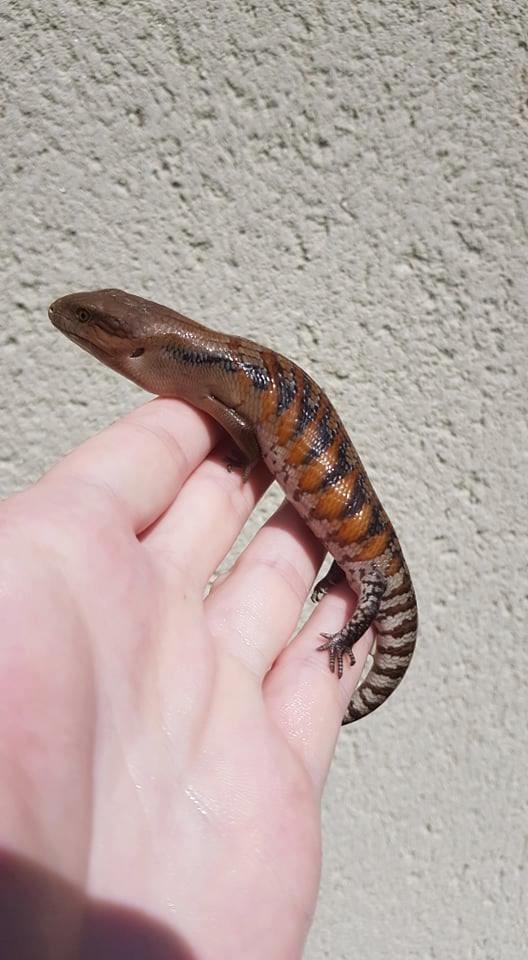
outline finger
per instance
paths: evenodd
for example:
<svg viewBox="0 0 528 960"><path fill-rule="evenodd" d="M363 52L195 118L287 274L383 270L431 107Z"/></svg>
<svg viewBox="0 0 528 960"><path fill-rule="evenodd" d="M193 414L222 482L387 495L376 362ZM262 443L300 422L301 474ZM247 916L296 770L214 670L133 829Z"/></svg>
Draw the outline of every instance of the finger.
<svg viewBox="0 0 528 960"><path fill-rule="evenodd" d="M216 637L221 650L242 659L258 678L262 678L288 641L298 622L299 617L322 559L323 549L290 504L284 503L263 527L239 557L231 571L215 583L206 601L206 611L210 628Z"/></svg>
<svg viewBox="0 0 528 960"><path fill-rule="evenodd" d="M182 401L156 398L136 409L81 445L62 460L43 478L61 479L66 482L89 483L99 485L102 491L115 496L125 512L127 520L137 534L149 526L170 504L187 478L208 453L220 435L220 429L209 417Z"/></svg>
<svg viewBox="0 0 528 960"><path fill-rule="evenodd" d="M262 463L252 470L248 480L244 482L239 470L228 470L226 463L229 446L223 444L206 458L188 479L169 508L141 538L143 545L159 557L167 567L169 574L175 568L184 572L185 580L202 594L209 579L227 554L258 501L273 479Z"/></svg>
<svg viewBox="0 0 528 960"><path fill-rule="evenodd" d="M322 789L333 754L336 740L346 708L360 677L373 640L373 634L370 629L354 646L355 665L351 666L347 658L343 676L340 681L329 669L328 655L317 650L322 632L337 632L352 615L357 601L347 584L335 588L320 602L295 639L283 652L274 665L264 684L264 696L277 722L311 774L318 788Z"/></svg>

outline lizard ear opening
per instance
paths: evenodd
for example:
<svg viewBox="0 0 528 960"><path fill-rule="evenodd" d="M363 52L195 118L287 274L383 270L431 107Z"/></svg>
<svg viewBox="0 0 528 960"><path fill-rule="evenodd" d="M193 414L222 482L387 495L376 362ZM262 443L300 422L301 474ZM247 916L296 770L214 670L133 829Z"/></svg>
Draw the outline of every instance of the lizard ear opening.
<svg viewBox="0 0 528 960"><path fill-rule="evenodd" d="M132 358L136 358L141 356L145 352L145 348L141 347L139 347L130 354L131 359Z"/></svg>

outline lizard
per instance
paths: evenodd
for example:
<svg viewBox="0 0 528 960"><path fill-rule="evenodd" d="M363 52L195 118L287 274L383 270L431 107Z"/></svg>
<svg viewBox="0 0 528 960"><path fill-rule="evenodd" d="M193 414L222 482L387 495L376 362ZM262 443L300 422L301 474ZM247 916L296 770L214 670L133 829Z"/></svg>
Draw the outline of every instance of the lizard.
<svg viewBox="0 0 528 960"><path fill-rule="evenodd" d="M357 596L357 607L348 622L336 634L323 633L317 650L328 653L329 669L341 679L346 658L354 664L354 645L370 626L374 627L375 641L372 665L350 700L342 722L351 723L377 709L395 689L406 672L415 647L418 617L415 592L399 540L337 411L322 388L303 369L287 357L240 336L214 331L163 305L117 289L72 293L55 300L47 311L52 325L103 363L154 395L183 399L213 417L235 442L244 481L260 457L306 524L333 557L333 564L311 594L315 602L344 577Z"/></svg>

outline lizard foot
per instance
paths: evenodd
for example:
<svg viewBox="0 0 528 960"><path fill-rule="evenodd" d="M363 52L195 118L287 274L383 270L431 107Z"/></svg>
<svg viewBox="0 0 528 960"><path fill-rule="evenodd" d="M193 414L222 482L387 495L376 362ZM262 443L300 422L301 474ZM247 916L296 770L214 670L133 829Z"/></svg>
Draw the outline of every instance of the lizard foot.
<svg viewBox="0 0 528 960"><path fill-rule="evenodd" d="M228 454L224 459L228 473L235 472L240 472L244 483L248 480L251 471L254 463L250 463L238 456Z"/></svg>
<svg viewBox="0 0 528 960"><path fill-rule="evenodd" d="M329 655L329 668L332 673L337 673L338 680L343 676L344 662L344 657L348 656L350 660L350 664L354 665L356 661L349 640L343 637L340 633L332 634L321 633L321 636L327 641L316 648L319 651L328 651Z"/></svg>
<svg viewBox="0 0 528 960"><path fill-rule="evenodd" d="M331 588L339 583L344 579L345 575L343 571L335 561L334 561L325 576L316 583L311 596L312 602L317 603L324 597Z"/></svg>

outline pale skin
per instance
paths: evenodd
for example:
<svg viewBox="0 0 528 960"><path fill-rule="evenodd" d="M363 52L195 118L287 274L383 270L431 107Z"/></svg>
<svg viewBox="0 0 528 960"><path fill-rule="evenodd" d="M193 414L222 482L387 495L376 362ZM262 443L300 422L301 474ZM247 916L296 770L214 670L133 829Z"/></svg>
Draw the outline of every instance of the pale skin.
<svg viewBox="0 0 528 960"><path fill-rule="evenodd" d="M354 648L357 662L339 681L328 669L328 657L316 651L321 631L336 632L350 616L355 601L345 584L330 591L299 632L296 625L323 557L321 548L288 504L258 531L231 570L206 588L271 479L258 465L246 483L225 465L230 449L212 420L181 401L158 399L144 405L68 455L31 488L0 505L0 848L0 897L10 891L11 936L32 944L27 956L64 958L126 955L127 936L144 944L142 959L293 960L300 958L315 906L320 874L320 801L345 707L359 678L372 638L369 630ZM35 876L41 900L13 896L13 863ZM88 946L100 926L96 951ZM119 924L107 923L114 910Z"/></svg>

